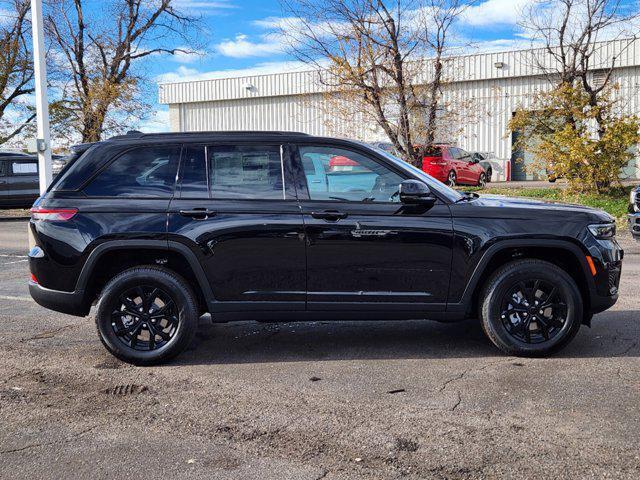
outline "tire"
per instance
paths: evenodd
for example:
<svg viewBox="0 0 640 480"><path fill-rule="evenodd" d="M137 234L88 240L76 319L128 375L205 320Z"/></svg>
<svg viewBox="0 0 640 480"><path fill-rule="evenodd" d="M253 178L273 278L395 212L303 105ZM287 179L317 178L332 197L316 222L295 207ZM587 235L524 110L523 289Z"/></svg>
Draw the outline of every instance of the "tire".
<svg viewBox="0 0 640 480"><path fill-rule="evenodd" d="M95 320L100 340L109 352L123 361L137 365L153 365L165 362L173 358L190 345L196 332L199 315L195 296L185 280L170 270L151 266L144 266L129 269L119 274L109 281L103 289L98 304Z"/></svg>
<svg viewBox="0 0 640 480"><path fill-rule="evenodd" d="M535 259L525 259L508 263L493 273L486 283L480 297L480 317L483 330L491 342L506 354L529 357L544 356L557 352L569 343L579 330L583 317L582 297L575 282L568 273L552 263ZM527 296L511 295L514 291L526 292ZM547 304L553 305L541 311L540 308ZM535 301L541 302L537 307Z"/></svg>
<svg viewBox="0 0 640 480"><path fill-rule="evenodd" d="M556 177L549 177L548 179L549 183L555 183L557 179Z"/></svg>
<svg viewBox="0 0 640 480"><path fill-rule="evenodd" d="M455 171L451 170L448 174L446 184L451 187L455 187L457 182L457 175Z"/></svg>
<svg viewBox="0 0 640 480"><path fill-rule="evenodd" d="M489 183L491 182L492 174L492 169L488 169L486 173L486 182Z"/></svg>
<svg viewBox="0 0 640 480"><path fill-rule="evenodd" d="M485 173L481 173L478 180L478 187L484 188L486 185L487 181L486 177L487 178Z"/></svg>

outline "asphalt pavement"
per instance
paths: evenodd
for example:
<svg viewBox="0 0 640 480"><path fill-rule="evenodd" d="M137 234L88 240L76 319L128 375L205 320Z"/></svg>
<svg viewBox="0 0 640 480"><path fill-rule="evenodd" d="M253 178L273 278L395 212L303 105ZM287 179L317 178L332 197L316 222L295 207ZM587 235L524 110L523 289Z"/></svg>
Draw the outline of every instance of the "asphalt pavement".
<svg viewBox="0 0 640 480"><path fill-rule="evenodd" d="M27 295L26 222L0 223L0 478L92 478L335 479L616 478L640 479L640 247L623 234L620 240L626 250L620 299L613 309L595 316L592 328L582 328L573 342L556 356L545 359L526 359L504 356L487 341L474 320L448 325L429 321L393 322L321 322L272 324L248 322L213 324L204 316L194 345L168 366L140 368L125 364L108 355L99 342L92 319L67 316L42 309Z"/></svg>

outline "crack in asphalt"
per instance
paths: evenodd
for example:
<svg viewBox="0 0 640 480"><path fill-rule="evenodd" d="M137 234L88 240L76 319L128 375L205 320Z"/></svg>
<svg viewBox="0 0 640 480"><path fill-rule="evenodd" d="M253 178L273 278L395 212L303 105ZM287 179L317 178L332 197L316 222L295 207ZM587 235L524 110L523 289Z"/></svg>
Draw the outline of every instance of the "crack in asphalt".
<svg viewBox="0 0 640 480"><path fill-rule="evenodd" d="M66 325L53 330L50 330L39 333L31 337L25 338L20 340L20 343L24 343L33 340L45 339L54 337L58 333L69 329L74 328L79 326L79 324L74 324L70 325Z"/></svg>
<svg viewBox="0 0 640 480"><path fill-rule="evenodd" d="M31 444L21 447L12 449L0 450L0 455L19 452L35 448L57 444L65 444L70 443L80 437L90 432L100 425L93 425L93 426L81 431L62 441L56 441L37 443Z"/></svg>

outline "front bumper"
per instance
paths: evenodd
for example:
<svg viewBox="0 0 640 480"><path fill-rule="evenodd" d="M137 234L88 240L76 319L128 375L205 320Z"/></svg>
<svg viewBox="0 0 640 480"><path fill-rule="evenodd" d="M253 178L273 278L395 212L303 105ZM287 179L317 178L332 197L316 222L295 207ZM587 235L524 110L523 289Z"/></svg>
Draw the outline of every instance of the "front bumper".
<svg viewBox="0 0 640 480"><path fill-rule="evenodd" d="M29 283L29 292L32 298L40 305L51 310L71 315L80 316L87 316L90 310L90 306L85 298L84 291L67 292L48 289L31 280Z"/></svg>

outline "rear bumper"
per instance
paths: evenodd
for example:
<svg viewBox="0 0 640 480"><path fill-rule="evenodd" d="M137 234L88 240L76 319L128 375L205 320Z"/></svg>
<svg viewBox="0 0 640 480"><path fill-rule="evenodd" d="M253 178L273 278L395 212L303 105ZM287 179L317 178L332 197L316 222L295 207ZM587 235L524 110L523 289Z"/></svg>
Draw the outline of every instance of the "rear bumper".
<svg viewBox="0 0 640 480"><path fill-rule="evenodd" d="M40 305L51 310L71 315L80 316L87 316L91 308L85 298L84 291L67 292L48 289L30 280L29 285L29 291L32 298Z"/></svg>

